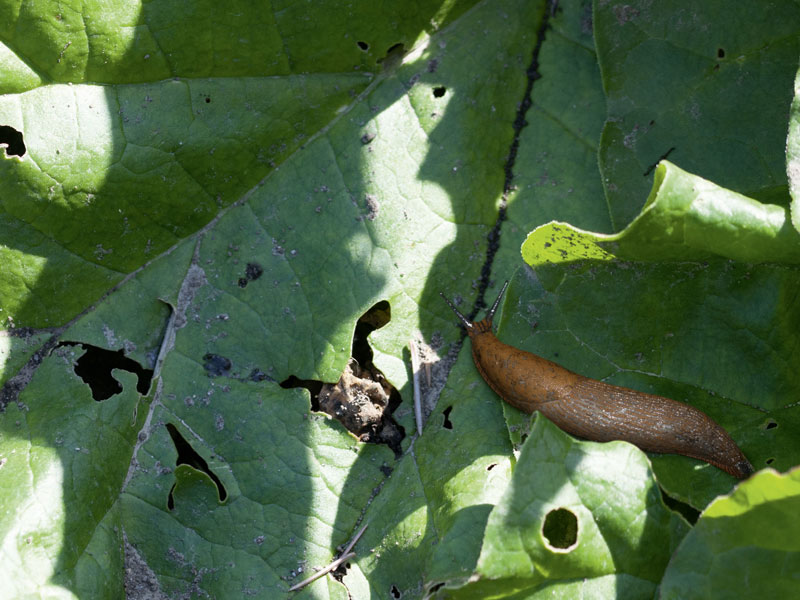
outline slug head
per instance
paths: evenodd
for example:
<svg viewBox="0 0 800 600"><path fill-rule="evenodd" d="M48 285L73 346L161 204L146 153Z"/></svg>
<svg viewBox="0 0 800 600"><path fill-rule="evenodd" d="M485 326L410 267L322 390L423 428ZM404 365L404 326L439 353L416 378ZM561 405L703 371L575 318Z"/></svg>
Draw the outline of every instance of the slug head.
<svg viewBox="0 0 800 600"><path fill-rule="evenodd" d="M472 322L459 311L451 301L447 299L441 291L440 295L454 312L461 322L468 334L472 336L477 333L481 333L487 331L491 331L492 321L500 302L509 282L507 280L503 285L501 290L497 298L488 312L484 320L477 322Z"/></svg>

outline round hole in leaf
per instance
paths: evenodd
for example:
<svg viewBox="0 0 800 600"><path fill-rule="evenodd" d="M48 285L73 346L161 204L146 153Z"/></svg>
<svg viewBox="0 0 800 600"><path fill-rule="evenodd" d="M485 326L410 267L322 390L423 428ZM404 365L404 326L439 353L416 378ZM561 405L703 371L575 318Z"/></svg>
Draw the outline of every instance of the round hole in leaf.
<svg viewBox="0 0 800 600"><path fill-rule="evenodd" d="M542 534L549 548L554 551L559 552L567 552L575 548L577 543L578 529L578 520L574 513L568 509L564 508L559 508L550 511L545 517L542 527Z"/></svg>

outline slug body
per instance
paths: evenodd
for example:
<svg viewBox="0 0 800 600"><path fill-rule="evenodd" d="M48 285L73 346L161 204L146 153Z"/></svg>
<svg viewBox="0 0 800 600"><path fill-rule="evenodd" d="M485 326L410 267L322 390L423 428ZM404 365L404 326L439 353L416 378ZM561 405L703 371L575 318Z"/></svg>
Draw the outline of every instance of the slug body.
<svg viewBox="0 0 800 600"><path fill-rule="evenodd" d="M507 281L484 320L472 323L448 299L442 296L462 322L471 340L473 359L478 370L492 389L509 404L527 413L539 411L564 431L588 440L603 442L615 440L627 441L648 452L681 454L707 462L740 479L748 477L755 470L725 430L704 413L686 404L674 400L604 383L572 372L551 361L501 342L492 332L492 319L507 286Z"/></svg>

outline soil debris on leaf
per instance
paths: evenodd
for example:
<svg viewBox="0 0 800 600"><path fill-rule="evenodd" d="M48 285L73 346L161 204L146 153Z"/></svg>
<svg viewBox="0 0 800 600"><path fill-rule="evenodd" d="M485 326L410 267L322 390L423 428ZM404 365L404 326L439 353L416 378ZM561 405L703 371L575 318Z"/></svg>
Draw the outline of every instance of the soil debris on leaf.
<svg viewBox="0 0 800 600"><path fill-rule="evenodd" d="M392 420L388 411L392 387L377 369L359 366L356 360L350 359L339 381L334 384L324 384L319 394L319 408L338 420L362 442L385 443L397 452L403 436L401 432Z"/></svg>

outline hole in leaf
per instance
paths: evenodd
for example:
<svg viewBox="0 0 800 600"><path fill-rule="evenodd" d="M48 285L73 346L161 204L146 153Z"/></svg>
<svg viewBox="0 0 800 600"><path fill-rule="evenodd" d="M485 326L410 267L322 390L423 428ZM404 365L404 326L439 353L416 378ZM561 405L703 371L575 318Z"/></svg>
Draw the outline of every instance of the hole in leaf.
<svg viewBox="0 0 800 600"><path fill-rule="evenodd" d="M578 527L578 522L574 513L566 508L559 508L549 512L545 518L542 527L542 534L546 540L551 549L558 551L573 549L577 541Z"/></svg>
<svg viewBox="0 0 800 600"><path fill-rule="evenodd" d="M433 96L439 98L444 96L446 92L446 88L443 86L440 86L433 88Z"/></svg>
<svg viewBox="0 0 800 600"><path fill-rule="evenodd" d="M497 463L493 463L489 465L488 465L486 469L488 471L490 471L497 466Z"/></svg>
<svg viewBox="0 0 800 600"><path fill-rule="evenodd" d="M771 418L768 418L761 426L761 428L765 430L773 429L778 427L778 422Z"/></svg>
<svg viewBox="0 0 800 600"><path fill-rule="evenodd" d="M242 288L246 287L250 281L253 281L259 278L263 273L263 268L257 263L251 262L246 265L244 277L239 278L238 282L238 286Z"/></svg>
<svg viewBox="0 0 800 600"><path fill-rule="evenodd" d="M212 480L217 488L220 502L224 502L228 496L225 488L220 479L215 475L201 455L196 452L189 442L185 439L174 425L167 423L166 426L178 454L176 461L176 466L183 464L188 465L207 474ZM173 494L174 484L168 495L168 506L171 511L174 507L174 501Z"/></svg>
<svg viewBox="0 0 800 600"><path fill-rule="evenodd" d="M208 353L203 356L204 368L210 377L226 376L229 374L232 364L230 360L223 356L211 353Z"/></svg>
<svg viewBox="0 0 800 600"><path fill-rule="evenodd" d="M118 380L113 377L112 370L117 369L124 370L137 375L137 391L142 395L147 395L153 375L153 370L143 368L137 361L125 356L123 349L112 351L89 344L73 342L61 342L57 347L68 346L79 346L84 350L84 354L75 362L74 371L91 389L93 399L97 401L104 401L123 391L122 386Z"/></svg>
<svg viewBox="0 0 800 600"><path fill-rule="evenodd" d="M696 523L700 515L700 512L690 505L674 498L668 495L661 489L662 498L665 505L672 510L681 514L692 526Z"/></svg>
<svg viewBox="0 0 800 600"><path fill-rule="evenodd" d="M358 41L357 44L359 48L363 51L367 51L369 48L369 44L363 41Z"/></svg>
<svg viewBox="0 0 800 600"><path fill-rule="evenodd" d="M405 53L405 49L403 43L398 43L393 45L388 49L384 58L377 60L378 64L382 64L384 70L389 70L400 64Z"/></svg>
<svg viewBox="0 0 800 600"><path fill-rule="evenodd" d="M22 157L26 152L26 147L23 140L23 136L21 132L10 126L0 125L0 146L5 146L5 152L6 156L18 156Z"/></svg>
<svg viewBox="0 0 800 600"><path fill-rule="evenodd" d="M453 425L449 418L451 412L453 407L449 405L443 412L444 421L443 422L443 427L451 430L453 429Z"/></svg>
<svg viewBox="0 0 800 600"><path fill-rule="evenodd" d="M205 103L211 103L211 101L210 97L206 97L205 99Z"/></svg>
<svg viewBox="0 0 800 600"><path fill-rule="evenodd" d="M372 332L388 323L391 317L389 303L382 300L365 313L356 324L352 347L352 357L338 382L332 383L304 380L291 376L279 384L284 388L303 387L310 391L312 410L324 411L338 420L362 442L385 443L399 456L401 452L401 443L404 436L404 429L396 423L391 414L403 401L399 393L373 364L373 354L367 339Z"/></svg>
<svg viewBox="0 0 800 600"><path fill-rule="evenodd" d="M774 463L775 459L773 456L772 458L770 458L766 459L765 464L770 465Z"/></svg>
<svg viewBox="0 0 800 600"><path fill-rule="evenodd" d="M396 585L392 585L390 591L390 593L393 598L397 599L401 598L402 595L400 591L397 587Z"/></svg>
<svg viewBox="0 0 800 600"><path fill-rule="evenodd" d="M319 381L315 380L308 380L300 379L293 375L290 375L287 379L279 383L280 386L285 389L298 388L304 388L310 391L311 397L311 407L313 411L320 411L319 405L318 396L323 384Z"/></svg>
<svg viewBox="0 0 800 600"><path fill-rule="evenodd" d="M722 48L718 48L717 52L717 56L719 59L723 59L725 56L725 50Z"/></svg>

